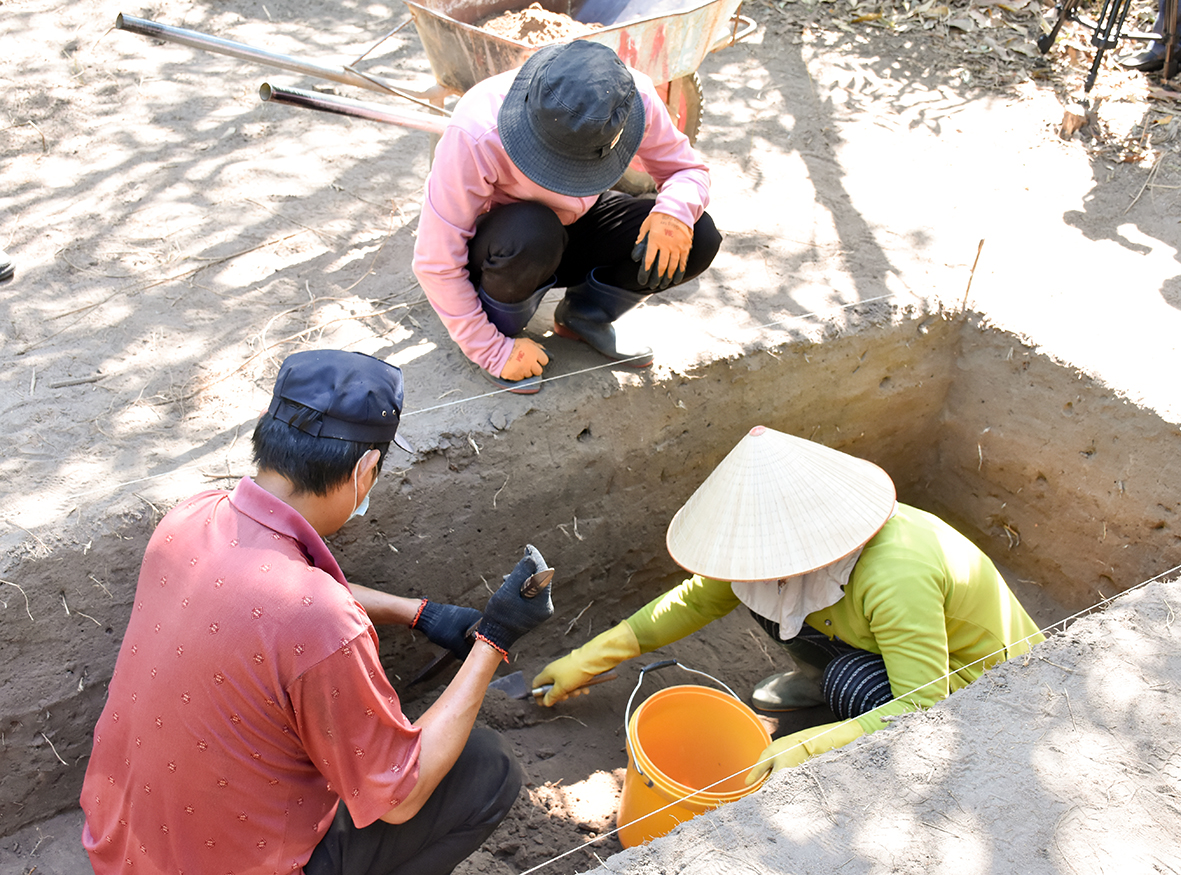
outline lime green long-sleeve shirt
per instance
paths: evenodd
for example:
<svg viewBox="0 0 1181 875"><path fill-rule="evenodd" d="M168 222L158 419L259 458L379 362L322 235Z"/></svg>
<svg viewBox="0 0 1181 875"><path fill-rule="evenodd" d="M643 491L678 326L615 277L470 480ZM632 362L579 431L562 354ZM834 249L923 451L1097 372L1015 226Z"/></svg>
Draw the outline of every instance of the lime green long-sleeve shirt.
<svg viewBox="0 0 1181 875"><path fill-rule="evenodd" d="M807 615L806 624L828 636L883 657L895 700L856 719L867 733L884 726L882 718L929 706L978 678L988 667L1025 652L1044 638L986 555L962 535L935 516L899 502L896 513L865 546L838 603ZM664 646L698 630L741 604L728 582L694 576L627 618L643 653Z"/></svg>

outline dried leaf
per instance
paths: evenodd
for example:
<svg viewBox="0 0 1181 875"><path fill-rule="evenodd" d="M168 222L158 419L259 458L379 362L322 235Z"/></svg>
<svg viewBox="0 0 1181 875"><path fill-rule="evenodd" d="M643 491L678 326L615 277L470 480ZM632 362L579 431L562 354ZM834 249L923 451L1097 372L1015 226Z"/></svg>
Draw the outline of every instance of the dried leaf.
<svg viewBox="0 0 1181 875"><path fill-rule="evenodd" d="M852 23L861 23L881 20L883 15L879 12L855 16L852 20Z"/></svg>
<svg viewBox="0 0 1181 875"><path fill-rule="evenodd" d="M970 8L967 14L980 28L988 28L993 26L993 20L987 13L979 10Z"/></svg>
<svg viewBox="0 0 1181 875"><path fill-rule="evenodd" d="M957 18L947 22L949 26L967 32L972 32L976 30L976 25L971 19L961 18Z"/></svg>

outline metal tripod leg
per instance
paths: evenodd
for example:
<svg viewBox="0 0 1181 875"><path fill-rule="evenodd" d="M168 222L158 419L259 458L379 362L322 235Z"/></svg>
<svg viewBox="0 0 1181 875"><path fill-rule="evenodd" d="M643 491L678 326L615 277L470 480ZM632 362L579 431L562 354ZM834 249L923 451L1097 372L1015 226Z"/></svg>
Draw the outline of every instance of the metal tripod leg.
<svg viewBox="0 0 1181 875"><path fill-rule="evenodd" d="M1117 47L1124 21L1130 9L1131 0L1104 0L1091 41L1096 48L1095 58L1084 84L1084 92L1088 93L1095 83L1105 50ZM1175 3L1177 0L1168 0Z"/></svg>
<svg viewBox="0 0 1181 875"><path fill-rule="evenodd" d="M1047 54L1055 41L1063 23L1071 17L1079 0L1064 0L1059 10L1059 14L1050 32L1042 36L1037 40L1036 44L1041 54Z"/></svg>

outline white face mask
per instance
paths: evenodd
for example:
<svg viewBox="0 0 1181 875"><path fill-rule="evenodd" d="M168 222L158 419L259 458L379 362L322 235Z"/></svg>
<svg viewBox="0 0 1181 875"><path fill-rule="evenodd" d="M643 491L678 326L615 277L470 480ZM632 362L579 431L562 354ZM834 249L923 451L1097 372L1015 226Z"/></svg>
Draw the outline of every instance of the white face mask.
<svg viewBox="0 0 1181 875"><path fill-rule="evenodd" d="M354 518L364 516L368 509L370 501L370 499L368 492L365 497L361 501L354 509L348 518L348 520L352 520Z"/></svg>
<svg viewBox="0 0 1181 875"><path fill-rule="evenodd" d="M370 497L373 488L376 484L377 475L375 475L374 483L363 499L358 504L357 499L358 488L357 479L358 471L364 459L368 457L368 452L357 464L354 469L353 483L354 487L354 508L346 522L350 521L354 518L364 516L369 507ZM370 454L379 450L370 450Z"/></svg>

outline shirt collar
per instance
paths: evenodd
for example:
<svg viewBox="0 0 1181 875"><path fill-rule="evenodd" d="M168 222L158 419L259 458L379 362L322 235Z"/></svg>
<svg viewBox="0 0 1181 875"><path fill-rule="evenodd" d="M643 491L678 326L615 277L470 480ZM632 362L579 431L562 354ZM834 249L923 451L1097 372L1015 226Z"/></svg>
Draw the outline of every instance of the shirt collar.
<svg viewBox="0 0 1181 875"><path fill-rule="evenodd" d="M259 486L249 477L243 477L229 496L229 500L236 509L265 527L295 540L303 549L312 565L328 574L347 587L347 582L336 560L322 538L307 521L293 508Z"/></svg>

